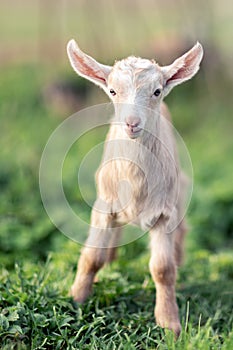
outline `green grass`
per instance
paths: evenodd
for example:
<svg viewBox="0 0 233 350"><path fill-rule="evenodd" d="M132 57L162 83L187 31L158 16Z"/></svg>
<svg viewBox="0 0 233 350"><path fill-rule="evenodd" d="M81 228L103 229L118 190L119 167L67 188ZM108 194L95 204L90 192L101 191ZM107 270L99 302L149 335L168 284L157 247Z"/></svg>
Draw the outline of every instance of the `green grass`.
<svg viewBox="0 0 233 350"><path fill-rule="evenodd" d="M92 296L83 306L75 306L67 295L68 287L71 283L75 261L75 249L68 243L63 245L67 252L52 253L46 263L38 265L24 262L24 267L16 265L14 272L10 274L6 269L2 271L1 303L2 309L0 321L2 342L11 349L49 349L166 349L230 349L233 344L232 329L232 295L233 283L232 256L223 254L218 255L201 252L192 255L179 277L177 289L177 296L183 328L181 336L175 344L172 332L162 330L154 324L153 314L154 290L147 268L148 255L145 251L135 256L129 245L121 250L119 260L101 272ZM126 262L125 256L133 255L130 261Z"/></svg>
<svg viewBox="0 0 233 350"><path fill-rule="evenodd" d="M185 265L180 269L177 284L177 296L182 324L182 335L175 343L172 333L155 326L153 312L155 295L154 286L150 277L148 267L149 253L147 247L147 235L135 242L119 249L119 259L99 273L99 281L94 287L93 294L83 306L74 305L68 294L75 272L80 247L66 238L52 225L43 209L38 188L38 169L41 152L48 136L59 122L54 116L54 112L44 104L41 94L44 76L48 74L45 67L38 73L34 66L28 67L20 67L3 72L1 83L4 88L0 89L4 102L0 107L3 130L1 138L0 174L1 190L0 213L1 217L0 232L1 251L0 312L0 336L2 349L180 349L231 349L233 345L232 320L233 258L230 248L232 248L232 191L230 191L232 164L230 160L233 148L233 144L223 132L229 124L227 117L210 124L213 110L218 111L218 104L210 111L201 125L196 125L192 132L186 126L183 131L191 153L195 171L195 190L189 213L189 220L192 229L187 238L187 256ZM82 207L82 203L78 193L74 194L72 188L72 167L79 163L78 149L73 147L65 174L71 183L66 190L73 204ZM186 103L177 92L176 101L180 106L180 118L186 118ZM224 159L217 155L227 152ZM211 147L204 147L207 139ZM174 111L174 118L178 120L177 111ZM29 85L21 87L26 79ZM170 105L175 104L171 98ZM218 136L219 143L214 142ZM199 105L199 109L206 107Z"/></svg>

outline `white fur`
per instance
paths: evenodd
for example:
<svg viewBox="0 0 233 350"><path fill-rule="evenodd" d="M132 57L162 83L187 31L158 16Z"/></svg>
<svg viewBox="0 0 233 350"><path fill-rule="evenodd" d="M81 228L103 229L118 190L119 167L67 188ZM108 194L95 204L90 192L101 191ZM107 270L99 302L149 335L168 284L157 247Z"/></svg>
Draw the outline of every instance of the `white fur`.
<svg viewBox="0 0 233 350"><path fill-rule="evenodd" d="M82 253L76 278L72 288L72 294L77 301L84 301L90 292L95 273L113 254L119 238L120 226L125 223L130 223L138 225L144 230L150 230L151 238L151 252L150 269L157 288L157 298L155 314L158 323L163 327L168 327L179 335L180 327L174 289L176 272L176 264L180 263L182 252L182 243L185 229L182 215L183 177L180 169L168 111L162 100L174 86L192 78L198 70L203 54L202 46L198 43L189 51L169 66L161 67L153 61L131 56L115 63L113 67L102 65L81 51L73 39L68 45L67 50L72 66L77 73L103 88L115 105L115 116L113 120L106 140L105 149L101 165L96 175L98 197L92 212L91 227L87 244ZM161 93L155 97L156 91ZM91 249L87 245L96 247Z"/></svg>

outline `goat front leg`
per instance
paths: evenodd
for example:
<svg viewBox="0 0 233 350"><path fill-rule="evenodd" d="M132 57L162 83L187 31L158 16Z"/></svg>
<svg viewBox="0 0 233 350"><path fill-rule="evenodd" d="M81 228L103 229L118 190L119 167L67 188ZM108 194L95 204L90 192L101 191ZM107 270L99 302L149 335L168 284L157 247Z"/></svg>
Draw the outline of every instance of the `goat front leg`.
<svg viewBox="0 0 233 350"><path fill-rule="evenodd" d="M175 291L176 273L176 267L174 255L173 238L172 234L166 234L166 222L160 220L150 232L151 240L151 257L149 265L150 269L156 288L156 295L155 316L157 324L164 328L171 329L177 336L180 334L181 328L178 313L178 307L176 301Z"/></svg>
<svg viewBox="0 0 233 350"><path fill-rule="evenodd" d="M109 261L113 252L114 248L112 248L113 236L118 233L118 228L114 228L114 220L112 215L105 213L101 213L93 209L92 214L91 221L91 225L88 238L85 244L85 246L82 250L78 265L77 273L73 284L71 288L71 296L73 296L74 300L80 303L83 303L91 293L94 280L95 276L98 271L105 263Z"/></svg>

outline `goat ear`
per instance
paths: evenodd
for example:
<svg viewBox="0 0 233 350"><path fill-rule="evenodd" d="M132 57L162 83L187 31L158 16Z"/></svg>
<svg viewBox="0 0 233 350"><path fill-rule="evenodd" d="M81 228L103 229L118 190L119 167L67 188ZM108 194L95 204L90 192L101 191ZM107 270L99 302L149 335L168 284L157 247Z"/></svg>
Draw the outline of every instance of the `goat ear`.
<svg viewBox="0 0 233 350"><path fill-rule="evenodd" d="M99 63L91 57L81 51L74 39L73 39L68 42L67 47L67 51L68 55L71 65L77 74L87 79L104 88L107 86L107 79L109 74L111 70L111 67Z"/></svg>
<svg viewBox="0 0 233 350"><path fill-rule="evenodd" d="M164 86L164 94L167 95L173 87L186 81L190 79L199 71L200 63L203 57L203 47L198 41L197 44L190 50L182 56L174 61L171 65L167 66L161 68L164 76L165 81Z"/></svg>

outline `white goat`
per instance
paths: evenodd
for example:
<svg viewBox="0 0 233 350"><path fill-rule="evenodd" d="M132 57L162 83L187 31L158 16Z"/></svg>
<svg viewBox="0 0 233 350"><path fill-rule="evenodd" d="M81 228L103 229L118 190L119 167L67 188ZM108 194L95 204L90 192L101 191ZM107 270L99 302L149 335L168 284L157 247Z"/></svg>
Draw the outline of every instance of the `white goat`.
<svg viewBox="0 0 233 350"><path fill-rule="evenodd" d="M149 230L151 239L151 257L149 265L152 276L156 286L156 297L155 316L158 325L173 330L177 336L181 330L175 293L176 267L182 261L183 241L185 233L185 225L182 215L182 192L178 189L183 187L181 174L175 148L175 143L170 124L168 111L162 100L174 86L191 78L197 73L203 54L202 46L198 43L188 52L176 60L170 66L161 67L153 61L134 57L129 57L115 63L113 67L101 64L80 50L75 41L71 40L67 47L68 55L72 66L79 75L93 82L103 88L114 104L115 110L115 117L112 123L107 137L102 164L96 175L98 198L92 211L90 232L85 246L82 251L75 280L70 292L76 301L83 302L90 294L95 275L102 266L115 257L115 251L121 227L125 223L131 223L139 225L144 230Z"/></svg>

